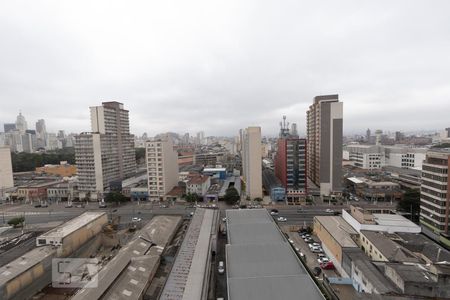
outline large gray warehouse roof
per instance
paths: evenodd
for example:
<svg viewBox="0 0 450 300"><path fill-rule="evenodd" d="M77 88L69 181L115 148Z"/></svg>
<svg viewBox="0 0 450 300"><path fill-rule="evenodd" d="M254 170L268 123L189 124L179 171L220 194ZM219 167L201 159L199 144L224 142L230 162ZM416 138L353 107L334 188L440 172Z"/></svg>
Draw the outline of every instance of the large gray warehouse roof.
<svg viewBox="0 0 450 300"><path fill-rule="evenodd" d="M271 217L265 209L226 210L228 237L228 243L226 247L226 268L228 287L228 300L270 300L274 299L299 300L324 300L323 296L305 269L290 245L286 240Z"/></svg>
<svg viewBox="0 0 450 300"><path fill-rule="evenodd" d="M261 247L261 244L235 245L227 245L227 253L231 259L228 264L228 273L230 278L245 278L258 276L262 277L269 276L295 276L301 274L307 274L303 268L299 268L299 263L296 256L293 255L291 246L285 242L280 242L275 244L267 244Z"/></svg>

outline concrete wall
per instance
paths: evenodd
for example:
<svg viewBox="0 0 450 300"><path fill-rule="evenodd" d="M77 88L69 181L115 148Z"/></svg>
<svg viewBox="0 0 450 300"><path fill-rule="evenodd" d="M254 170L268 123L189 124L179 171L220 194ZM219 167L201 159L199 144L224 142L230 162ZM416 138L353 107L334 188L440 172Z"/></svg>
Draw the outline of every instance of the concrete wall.
<svg viewBox="0 0 450 300"><path fill-rule="evenodd" d="M75 251L94 236L101 232L103 226L108 223L107 215L105 214L92 222L86 225L64 238L62 242L63 244L61 248L58 248L58 256L62 257L66 257Z"/></svg>
<svg viewBox="0 0 450 300"><path fill-rule="evenodd" d="M388 262L389 260L381 253L379 249L374 246L367 238L363 233L360 233L359 239L359 243L363 248L364 246L364 252L368 255L371 260L376 261L384 261Z"/></svg>
<svg viewBox="0 0 450 300"><path fill-rule="evenodd" d="M333 257L335 257L338 263L341 264L342 260L342 248L339 244L334 238L317 220L318 219L314 219L313 221L314 223L313 228L315 233L326 247Z"/></svg>
<svg viewBox="0 0 450 300"><path fill-rule="evenodd" d="M11 151L9 147L0 147L0 190L5 188L10 188L14 186L13 177L11 158ZM0 191L0 197L2 196Z"/></svg>
<svg viewBox="0 0 450 300"><path fill-rule="evenodd" d="M377 291L368 279L364 276L363 272L356 267L352 262L352 272L351 277L353 280L353 287L359 292L379 294L378 293Z"/></svg>
<svg viewBox="0 0 450 300"><path fill-rule="evenodd" d="M51 261L55 256L56 252L55 250L54 254L48 256L44 258L40 262L33 266L23 273L19 275L5 284L5 285L0 287L0 299L5 300L11 300L9 299L20 300L27 299L31 297L40 290L46 286L51 282ZM51 247L50 245L45 247Z"/></svg>

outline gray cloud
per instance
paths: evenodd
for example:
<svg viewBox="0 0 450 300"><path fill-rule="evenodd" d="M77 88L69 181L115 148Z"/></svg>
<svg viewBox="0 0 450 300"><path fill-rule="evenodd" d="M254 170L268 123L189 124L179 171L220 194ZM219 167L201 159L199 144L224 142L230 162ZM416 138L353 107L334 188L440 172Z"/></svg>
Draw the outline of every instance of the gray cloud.
<svg viewBox="0 0 450 300"><path fill-rule="evenodd" d="M89 106L98 105L105 100L121 100L130 111L132 132L139 134L146 132L153 134L164 131L193 132L203 130L208 134L233 135L240 128L250 125L262 125L264 134L276 134L281 115L286 114L290 122L297 122L302 133L305 129L305 112L315 95L338 92L344 104L344 129L346 133L363 132L367 127L394 130L440 129L449 126L450 83L450 21L448 17L449 1L322 1L315 3L308 1L237 1L132 1L79 1L70 3L65 1L3 1L0 5L0 122L13 122L20 108L31 126L39 118L45 118L49 129L77 132L89 130Z"/></svg>

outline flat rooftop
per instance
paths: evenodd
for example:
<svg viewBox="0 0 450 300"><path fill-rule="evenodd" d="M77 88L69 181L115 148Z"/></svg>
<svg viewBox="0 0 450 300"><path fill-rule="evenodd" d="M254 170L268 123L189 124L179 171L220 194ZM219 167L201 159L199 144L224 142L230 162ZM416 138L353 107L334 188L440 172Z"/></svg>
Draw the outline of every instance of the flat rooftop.
<svg viewBox="0 0 450 300"><path fill-rule="evenodd" d="M79 216L74 218L63 224L39 236L38 238L43 238L54 237L61 238L65 237L69 235L80 228L88 224L106 214L105 212L85 212Z"/></svg>
<svg viewBox="0 0 450 300"><path fill-rule="evenodd" d="M205 272L206 268L206 264L209 264L208 258L208 254L210 250L210 240L213 233L214 224L217 220L217 211L215 210L197 208L179 250L176 258L159 299L163 300L182 299L201 299L203 289L207 275Z"/></svg>
<svg viewBox="0 0 450 300"><path fill-rule="evenodd" d="M56 255L56 249L52 246L43 246L34 249L26 253L20 257L1 267L0 270L0 287L4 285L8 282L26 271L35 265L39 263L48 257Z"/></svg>
<svg viewBox="0 0 450 300"><path fill-rule="evenodd" d="M374 220L378 225L384 225L400 227L420 228L420 226L419 226L402 216L397 214L379 214L375 213L373 214Z"/></svg>
<svg viewBox="0 0 450 300"><path fill-rule="evenodd" d="M351 237L351 235L356 235L359 233L340 216L315 216L314 219L318 221L333 238L343 247L358 247Z"/></svg>
<svg viewBox="0 0 450 300"><path fill-rule="evenodd" d="M277 226L271 217L265 209L244 209L240 210L226 210L228 237L228 243L226 247L226 267L228 290L228 300L261 300L284 299L309 300L324 299L318 288Z"/></svg>

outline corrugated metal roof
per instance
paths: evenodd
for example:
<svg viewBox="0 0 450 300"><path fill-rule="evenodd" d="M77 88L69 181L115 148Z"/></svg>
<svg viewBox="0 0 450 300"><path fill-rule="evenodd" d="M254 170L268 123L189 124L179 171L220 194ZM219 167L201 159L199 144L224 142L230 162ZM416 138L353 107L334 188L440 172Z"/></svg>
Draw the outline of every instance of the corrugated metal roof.
<svg viewBox="0 0 450 300"><path fill-rule="evenodd" d="M301 274L306 274L306 271L299 265L300 263L295 255L293 255L291 246L285 241L274 244L267 244L263 247L259 244L235 245L227 245L226 247L228 256L232 258L228 263L228 273L230 278L240 278L274 276L295 276Z"/></svg>
<svg viewBox="0 0 450 300"><path fill-rule="evenodd" d="M309 300L324 299L318 288L308 274L291 247L271 217L265 209L247 209L243 210L226 210L229 243L226 247L226 268L228 287L228 300L270 300L274 299L293 300Z"/></svg>

